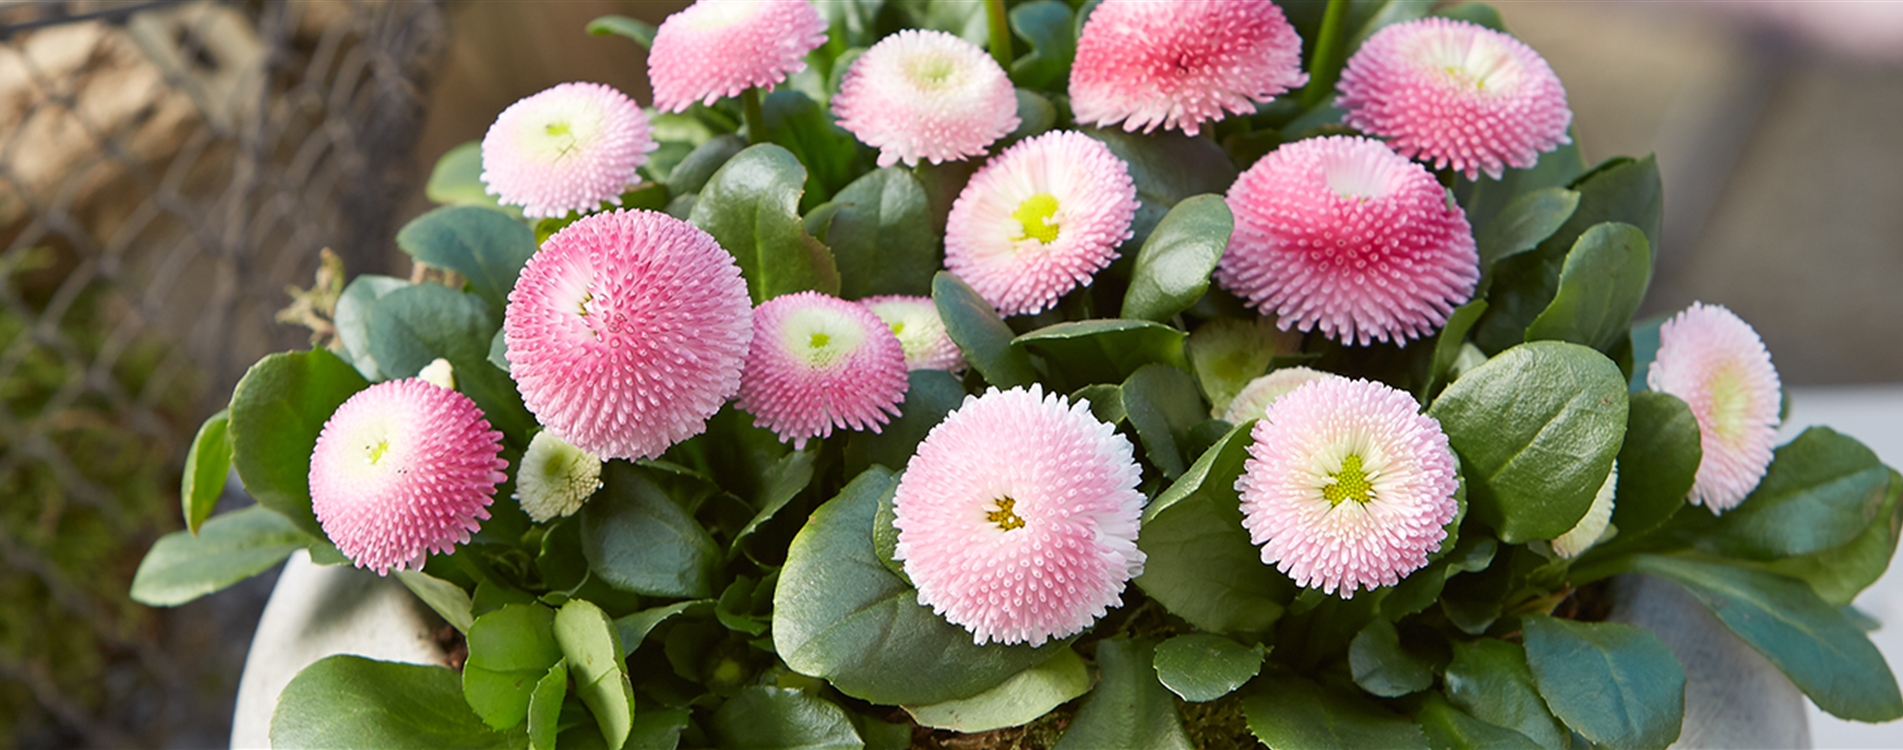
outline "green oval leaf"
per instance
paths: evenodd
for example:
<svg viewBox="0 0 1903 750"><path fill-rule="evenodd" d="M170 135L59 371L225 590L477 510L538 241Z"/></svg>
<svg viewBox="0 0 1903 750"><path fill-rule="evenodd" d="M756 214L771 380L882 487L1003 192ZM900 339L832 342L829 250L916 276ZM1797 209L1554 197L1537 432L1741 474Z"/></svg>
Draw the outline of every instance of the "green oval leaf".
<svg viewBox="0 0 1903 750"><path fill-rule="evenodd" d="M1205 633L1192 633L1171 638L1157 646L1154 655L1154 668L1160 682L1185 700L1196 702L1211 701L1229 694L1253 678L1261 669L1266 653L1262 645L1246 646L1224 637Z"/></svg>
<svg viewBox="0 0 1903 750"><path fill-rule="evenodd" d="M690 222L707 232L736 258L755 304L789 293L810 290L836 295L840 287L839 273L829 249L806 233L797 210L808 173L793 154L775 144L758 144L739 152L718 169L701 190L692 210Z"/></svg>
<svg viewBox="0 0 1903 750"><path fill-rule="evenodd" d="M713 597L713 580L723 555L711 537L681 506L667 496L643 468L619 459L605 464L602 474L603 488L583 507L581 528L584 554L593 573L616 588L647 595L687 598Z"/></svg>
<svg viewBox="0 0 1903 750"><path fill-rule="evenodd" d="M634 699L621 645L612 622L596 605L584 599L572 599L553 615L553 636L573 676L578 695L593 715L609 748L621 748L632 728Z"/></svg>
<svg viewBox="0 0 1903 750"><path fill-rule="evenodd" d="M898 415L878 433L854 433L849 440L847 450L850 467L877 463L894 470L903 470L925 436L951 411L959 407L967 395L958 378L947 372L935 370L913 370L908 373L909 384ZM853 463L853 459L862 455L866 464Z"/></svg>
<svg viewBox="0 0 1903 750"><path fill-rule="evenodd" d="M654 26L636 19L619 15L604 15L589 22L585 28L588 34L598 36L619 36L635 42L645 49L651 47L657 30Z"/></svg>
<svg viewBox="0 0 1903 750"><path fill-rule="evenodd" d="M750 685L726 702L714 713L710 728L718 747L739 750L857 750L865 746L844 710L834 703L802 690Z"/></svg>
<svg viewBox="0 0 1903 750"><path fill-rule="evenodd" d="M1549 750L1562 750L1568 746L1568 734L1544 703L1522 646L1495 639L1482 639L1475 641L1453 643L1453 659L1444 672L1444 690L1449 701L1467 713L1485 722L1513 730Z"/></svg>
<svg viewBox="0 0 1903 750"><path fill-rule="evenodd" d="M809 207L841 189L865 168L855 169L861 146L852 134L836 126L828 111L805 93L792 87L780 87L766 94L762 102L762 137L755 142L770 142L787 149L806 170L803 199Z"/></svg>
<svg viewBox="0 0 1903 750"><path fill-rule="evenodd" d="M1011 79L1019 86L1034 89L1048 89L1058 82L1067 80L1076 45L1071 7L1057 0L1037 0L1011 9L1008 19L1011 29L1030 44L1030 52L1016 59L1010 66Z"/></svg>
<svg viewBox="0 0 1903 750"><path fill-rule="evenodd" d="M1085 135L1104 142L1116 156L1126 163L1137 191L1139 207L1132 222L1133 238L1128 243L1144 244L1153 229L1178 202L1199 194L1224 194L1239 175L1233 163L1214 139L1187 136L1169 130L1147 134L1131 133L1113 128L1079 128Z"/></svg>
<svg viewBox="0 0 1903 750"><path fill-rule="evenodd" d="M559 727L560 710L566 696L568 673L565 659L558 659L534 686L528 706L527 727L531 750L555 750Z"/></svg>
<svg viewBox="0 0 1903 750"><path fill-rule="evenodd" d="M468 655L462 673L463 694L470 707L493 729L504 730L515 727L528 717L532 694L539 689L539 683L563 657L552 631L555 611L538 604L510 604L476 619L467 631Z"/></svg>
<svg viewBox="0 0 1903 750"><path fill-rule="evenodd" d="M1065 649L1043 663L1025 670L984 692L971 697L932 705L906 708L916 722L924 726L968 733L987 731L1026 724L1090 690L1092 684L1089 672L1082 660L1071 650Z"/></svg>
<svg viewBox="0 0 1903 750"><path fill-rule="evenodd" d="M479 140L459 144L442 155L433 167L425 188L425 195L432 202L443 205L464 205L480 207L499 212L519 222L523 217L520 206L502 205L496 196L487 193L487 187L482 181L481 144Z"/></svg>
<svg viewBox="0 0 1903 750"><path fill-rule="evenodd" d="M1074 387L1090 384L1119 383L1145 365L1158 364L1185 367L1182 351L1185 333L1173 327L1145 320L1094 319L1081 321L1058 323L1023 334L1012 341L1013 348L1037 352Z"/></svg>
<svg viewBox="0 0 1903 750"><path fill-rule="evenodd" d="M681 160L668 175L667 184L670 193L676 197L698 194L718 170L748 145L743 138L730 134L722 134L711 138L697 147Z"/></svg>
<svg viewBox="0 0 1903 750"><path fill-rule="evenodd" d="M1416 392L1417 398L1424 400L1435 393L1440 385L1455 376L1454 369L1466 344L1465 340L1472 327L1487 310L1487 302L1483 299L1476 299L1458 307L1449 315L1446 323L1433 339L1433 352L1427 363L1429 369Z"/></svg>
<svg viewBox="0 0 1903 750"><path fill-rule="evenodd" d="M1521 194L1513 198L1475 237L1479 258L1479 267L1484 276L1489 275L1493 264L1501 259L1532 250L1558 230L1572 215L1578 207L1581 197L1578 192L1559 187L1547 187Z"/></svg>
<svg viewBox="0 0 1903 750"><path fill-rule="evenodd" d="M262 505L292 520L298 528L317 538L326 538L311 509L308 479L311 454L321 428L340 404L369 384L348 364L325 349L269 355L251 367L235 387L229 410L229 432L232 448L232 461L247 491Z"/></svg>
<svg viewBox="0 0 1903 750"><path fill-rule="evenodd" d="M1628 409L1625 380L1615 364L1598 352L1572 343L1535 342L1508 349L1456 380L1435 401L1427 413L1438 420L1462 461L1473 515L1497 530L1507 544L1554 538L1568 531L1584 515L1622 444Z"/></svg>
<svg viewBox="0 0 1903 750"><path fill-rule="evenodd" d="M1196 329L1184 343L1185 352L1203 392L1210 402L1213 414L1218 416L1226 411L1236 396L1252 380L1265 374L1273 367L1277 356L1297 352L1303 338L1299 332L1279 330L1273 320L1261 317L1249 319L1218 318L1207 321Z"/></svg>
<svg viewBox="0 0 1903 750"><path fill-rule="evenodd" d="M141 561L131 585L130 595L133 600L152 607L178 606L271 568L295 551L315 541L284 516L257 505L211 518L202 525L197 536L185 531L172 532L160 538Z"/></svg>
<svg viewBox="0 0 1903 750"><path fill-rule="evenodd" d="M188 531L195 535L211 514L226 483L231 464L231 445L228 435L228 410L221 410L204 421L194 438L186 456L180 493L183 515Z"/></svg>
<svg viewBox="0 0 1903 750"><path fill-rule="evenodd" d="M1384 619L1376 619L1363 628L1352 640L1349 651L1349 662L1354 682L1372 695L1393 698L1423 690L1432 685L1434 676L1431 664L1403 648L1397 631L1392 623Z"/></svg>
<svg viewBox="0 0 1903 750"><path fill-rule="evenodd" d="M272 746L280 748L336 748L351 747L429 750L444 748L516 748L524 743L523 731L503 733L489 730L464 701L456 672L442 667L378 661L351 655L329 656L305 668L283 689L271 721L269 737Z"/></svg>
<svg viewBox="0 0 1903 750"><path fill-rule="evenodd" d="M1096 660L1103 676L1102 681L1086 700L1066 732L1054 746L1054 750L1087 750L1116 747L1189 750L1191 746L1176 708L1174 696L1158 682L1152 663L1154 641L1119 638L1100 640L1096 646Z"/></svg>
<svg viewBox="0 0 1903 750"><path fill-rule="evenodd" d="M374 382L386 379L370 351L369 316L374 303L388 293L410 285L407 280L384 276L365 274L352 279L341 294L334 310L333 321L339 342L343 344L346 352L343 356L367 379Z"/></svg>
<svg viewBox="0 0 1903 750"><path fill-rule="evenodd" d="M1429 693L1420 710L1416 713L1415 718L1435 750L1539 750L1539 745L1518 732L1477 719L1455 708L1437 693Z"/></svg>
<svg viewBox="0 0 1903 750"><path fill-rule="evenodd" d="M1701 549L1725 556L1757 560L1768 560L1815 553L1846 545L1872 523L1885 499L1891 474L1874 452L1856 440L1824 427L1813 427L1776 451L1774 459L1757 488L1736 508L1722 515L1712 530L1698 541Z"/></svg>
<svg viewBox="0 0 1903 750"><path fill-rule="evenodd" d="M1592 227L1579 237L1566 257L1560 274L1556 293L1550 304L1528 325L1526 340L1563 340L1606 351L1626 335L1651 280L1651 250L1643 232L1628 223L1606 222Z"/></svg>
<svg viewBox="0 0 1903 750"><path fill-rule="evenodd" d="M1806 581L1830 606L1848 606L1859 593L1883 576L1893 558L1903 526L1903 476L1891 470L1884 502L1873 521L1856 537L1846 545L1817 553L1780 560L1770 565L1773 571Z"/></svg>
<svg viewBox="0 0 1903 750"><path fill-rule="evenodd" d="M431 211L411 221L398 232L396 239L399 247L418 261L437 267L453 270L465 277L474 293L487 304L489 312L499 317L506 306L508 297L524 264L537 250L534 231L524 224L494 211L468 206L448 206Z"/></svg>
<svg viewBox="0 0 1903 750"><path fill-rule="evenodd" d="M1597 746L1626 750L1663 748L1678 739L1685 706L1685 673L1670 648L1645 629L1623 624L1574 622L1536 614L1522 617L1527 661L1546 703L1559 718Z"/></svg>
<svg viewBox="0 0 1903 750"><path fill-rule="evenodd" d="M924 295L930 294L930 277L940 266L937 236L932 232L926 191L909 170L889 166L868 173L849 184L830 201L834 210L823 236L836 257L840 273L840 296L850 299L889 294Z"/></svg>
<svg viewBox="0 0 1903 750"><path fill-rule="evenodd" d="M1183 475L1186 467L1184 454L1190 431L1205 420L1207 412L1204 404L1196 394L1194 381L1180 369L1166 364L1148 364L1141 367L1121 384L1120 394L1127 418L1136 431L1148 458L1167 478L1173 480Z"/></svg>
<svg viewBox="0 0 1903 750"><path fill-rule="evenodd" d="M1002 389L1029 384L1037 378L1029 358L1023 351L1012 346L1013 334L991 305L985 301L963 281L946 271L939 271L932 280L932 297L949 336L958 345L966 360L989 383Z"/></svg>
<svg viewBox="0 0 1903 750"><path fill-rule="evenodd" d="M436 284L416 284L389 292L374 303L369 315L370 350L383 374L391 379L413 377L437 357L452 363L457 390L470 397L491 425L505 434L507 442L518 450L524 450L537 421L528 412L512 379L488 361L498 323L490 316L490 311L479 298Z"/></svg>
<svg viewBox="0 0 1903 750"><path fill-rule="evenodd" d="M1163 217L1138 251L1130 284L1123 301L1122 317L1165 322L1192 305L1206 293L1213 271L1228 244L1234 223L1232 213L1221 195L1199 195L1182 200Z"/></svg>
<svg viewBox="0 0 1903 750"><path fill-rule="evenodd" d="M461 632L467 633L474 623L474 604L471 595L458 585L421 571L399 570L392 574L416 596L447 622Z"/></svg>
<svg viewBox="0 0 1903 750"><path fill-rule="evenodd" d="M1258 678L1244 693L1242 702L1250 731L1272 750L1358 750L1362 748L1412 749L1427 750L1427 741L1418 726L1359 695L1336 691L1292 674L1278 673Z"/></svg>
<svg viewBox="0 0 1903 750"><path fill-rule="evenodd" d="M1684 506L1702 457L1699 429L1694 415L1683 401L1668 394L1645 391L1630 395L1628 429L1618 457L1620 475L1611 523L1624 535L1636 535L1655 528Z"/></svg>

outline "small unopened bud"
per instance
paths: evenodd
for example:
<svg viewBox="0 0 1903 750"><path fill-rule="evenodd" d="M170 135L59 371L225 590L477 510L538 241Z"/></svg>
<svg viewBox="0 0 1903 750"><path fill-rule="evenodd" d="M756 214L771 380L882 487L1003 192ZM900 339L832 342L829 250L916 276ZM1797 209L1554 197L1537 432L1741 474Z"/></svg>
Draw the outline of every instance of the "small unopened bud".
<svg viewBox="0 0 1903 750"><path fill-rule="evenodd" d="M452 390L456 388L452 365L446 359L437 358L418 372L417 377L431 384L447 389Z"/></svg>
<svg viewBox="0 0 1903 750"><path fill-rule="evenodd" d="M600 479L602 460L597 456L573 446L546 428L533 438L522 460L516 479L515 499L532 519L539 522L572 515L603 485Z"/></svg>

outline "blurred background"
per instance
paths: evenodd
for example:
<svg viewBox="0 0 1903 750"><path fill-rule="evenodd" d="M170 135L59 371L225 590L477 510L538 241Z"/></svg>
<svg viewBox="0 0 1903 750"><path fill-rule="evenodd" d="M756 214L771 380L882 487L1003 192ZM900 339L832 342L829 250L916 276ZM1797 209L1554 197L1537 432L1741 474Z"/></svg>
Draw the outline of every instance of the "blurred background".
<svg viewBox="0 0 1903 750"><path fill-rule="evenodd" d="M594 79L649 101L643 50L621 38L585 36L587 20L615 12L658 21L685 2L366 2L106 2L0 2L0 602L0 747L222 747L240 666L274 574L173 610L150 610L126 599L130 577L153 539L178 527L179 465L199 421L220 408L246 366L268 352L301 346L308 332L273 322L290 285L309 286L322 247L339 253L351 273L406 273L392 239L396 228L428 208L420 189L440 154L480 135L508 103L562 81ZM1543 54L1566 83L1587 161L1657 152L1668 196L1658 272L1644 315L1669 313L1695 300L1728 305L1760 330L1787 384L1851 416L1885 402L1902 415L1903 354L1903 108L1903 2L1514 2L1498 2L1510 30ZM1903 744L1889 726L1838 736L1819 726L1819 744ZM1902 597L1863 605L1884 620L1903 617ZM1903 445L1853 431L1897 465ZM1876 419L1867 429L1899 432L1903 424Z"/></svg>

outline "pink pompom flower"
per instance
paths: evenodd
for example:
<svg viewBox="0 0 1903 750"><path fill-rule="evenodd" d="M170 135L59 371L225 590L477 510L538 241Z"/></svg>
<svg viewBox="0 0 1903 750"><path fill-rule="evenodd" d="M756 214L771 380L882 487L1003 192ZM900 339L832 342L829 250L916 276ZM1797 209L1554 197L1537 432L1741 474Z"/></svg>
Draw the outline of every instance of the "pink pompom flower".
<svg viewBox="0 0 1903 750"><path fill-rule="evenodd" d="M479 408L465 395L415 378L377 383L345 400L324 425L313 450L308 477L313 512L338 550L360 567L385 575L391 570L420 570L428 552L447 553L479 529L498 484L506 480L507 462L500 457L502 433L492 429Z"/></svg>
<svg viewBox="0 0 1903 750"><path fill-rule="evenodd" d="M521 206L526 217L561 217L571 211L595 211L604 201L619 206L624 188L639 181L637 171L658 146L652 139L650 126L640 107L620 91L602 84L579 82L561 84L518 101L502 111L482 140L482 181L488 194L497 196L502 204Z"/></svg>
<svg viewBox="0 0 1903 750"><path fill-rule="evenodd" d="M832 102L838 126L854 134L861 141L880 150L878 166L890 166L901 161L915 167L922 158L935 164L984 154L987 147L1019 126L1015 91L1005 72L984 50L945 32L905 29L886 37L857 58L848 69Z"/></svg>
<svg viewBox="0 0 1903 750"><path fill-rule="evenodd" d="M1086 284L1117 257L1117 246L1132 236L1131 225L1137 207L1136 190L1126 164L1099 141L1073 131L1054 131L1022 141L988 162L969 180L950 212L945 240L947 268L1005 316L1043 311L1072 289Z"/></svg>
<svg viewBox="0 0 1903 750"><path fill-rule="evenodd" d="M903 346L882 320L864 306L812 291L779 296L753 310L754 339L745 364L737 406L755 417L755 425L772 430L783 441L802 449L809 438L830 436L834 428L877 431L896 414L909 386Z"/></svg>
<svg viewBox="0 0 1903 750"><path fill-rule="evenodd" d="M923 296L887 295L867 298L860 301L885 323L899 341L904 352L906 368L910 370L924 369L960 372L966 367L962 352L949 336L932 298Z"/></svg>
<svg viewBox="0 0 1903 750"><path fill-rule="evenodd" d="M657 30L649 52L649 75L657 110L680 113L697 101L710 105L720 98L736 96L751 87L769 88L805 68L807 54L827 42L827 24L807 0L699 0L691 6L668 17Z"/></svg>
<svg viewBox="0 0 1903 750"><path fill-rule="evenodd" d="M1447 200L1445 190L1424 168L1395 154L1377 140L1338 136L1297 141L1272 151L1239 177L1226 196L1235 217L1235 230L1215 276L1221 285L1265 314L1275 314L1282 329L1320 330L1331 339L1364 345L1374 340L1399 342L1426 336L1444 324L1452 309L1470 298L1480 275L1474 235L1462 210Z"/></svg>
<svg viewBox="0 0 1903 750"><path fill-rule="evenodd" d="M752 337L751 306L744 280L733 258L705 232L672 216L648 211L617 211L585 217L551 236L526 265L509 297L503 328L512 375L528 409L561 439L601 458L649 458L704 430L706 422L738 389L742 366Z"/></svg>
<svg viewBox="0 0 1903 750"><path fill-rule="evenodd" d="M1658 351L1646 377L1650 389L1676 396L1687 403L1698 423L1703 454L1688 500L1719 514L1740 504L1760 482L1771 463L1782 398L1781 383L1768 352L1755 330L1724 306L1695 303L1660 326Z"/></svg>
<svg viewBox="0 0 1903 750"><path fill-rule="evenodd" d="M1144 497L1136 489L1141 476L1130 443L1111 426L1095 419L1085 401L1072 402L1035 386L969 397L928 434L907 466L894 497L898 538L895 554L918 589L918 602L973 633L974 642L1039 645L1080 632L1120 601L1126 581L1142 573L1145 554L1135 546Z"/></svg>
<svg viewBox="0 0 1903 750"><path fill-rule="evenodd" d="M1424 564L1446 537L1444 526L1456 516L1456 459L1437 421L1420 413L1411 395L1378 382L1326 377L1309 383L1275 400L1255 426L1244 475L1237 480L1246 527L1266 564L1273 564L1299 584L1350 599L1358 590L1392 585Z"/></svg>
<svg viewBox="0 0 1903 750"><path fill-rule="evenodd" d="M1534 166L1539 154L1571 141L1566 131L1572 119L1563 86L1546 62L1532 49L1511 36L1469 22L1442 18L1429 18L1388 26L1370 37L1347 63L1338 82L1337 106L1344 110L1344 123L1366 133L1388 139L1391 147L1399 153L1461 172L1471 181L1482 171L1499 180L1505 167L1524 168Z"/></svg>
<svg viewBox="0 0 1903 750"><path fill-rule="evenodd" d="M1068 89L1076 122L1107 126L1122 120L1124 130L1150 132L1160 126L1196 136L1204 122L1222 120L1229 113L1254 113L1256 102L1264 102L1308 82L1301 68L1301 40L1278 6L1269 0L1198 0L1194 2L1158 2L1154 0L1105 0L1091 13L1079 39Z"/></svg>

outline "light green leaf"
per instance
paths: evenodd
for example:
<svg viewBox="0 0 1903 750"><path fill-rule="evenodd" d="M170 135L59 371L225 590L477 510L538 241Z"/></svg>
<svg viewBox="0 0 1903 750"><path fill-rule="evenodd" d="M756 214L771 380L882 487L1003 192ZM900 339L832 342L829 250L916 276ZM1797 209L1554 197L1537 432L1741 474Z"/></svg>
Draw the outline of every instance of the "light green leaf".
<svg viewBox="0 0 1903 750"><path fill-rule="evenodd" d="M606 463L602 475L603 487L581 511L583 550L593 573L616 588L647 595L690 598L713 597L713 578L723 556L708 532L657 486L646 469L619 459Z"/></svg>
<svg viewBox="0 0 1903 750"><path fill-rule="evenodd" d="M528 717L533 693L541 689L540 684L564 658L552 632L555 611L538 604L510 604L476 619L467 631L468 656L462 672L463 694L469 705L490 727L500 730L512 729Z"/></svg>
<svg viewBox="0 0 1903 750"><path fill-rule="evenodd" d="M1253 379L1265 375L1274 365L1276 356L1296 352L1303 338L1299 332L1279 330L1272 319L1256 317L1250 320L1217 317L1198 326L1185 342L1185 352L1204 394L1210 402L1213 414L1219 415L1228 409L1233 400Z"/></svg>
<svg viewBox="0 0 1903 750"><path fill-rule="evenodd" d="M1539 745L1518 732L1477 719L1455 708L1437 693L1428 693L1425 701L1415 717L1434 750L1538 750Z"/></svg>
<svg viewBox="0 0 1903 750"><path fill-rule="evenodd" d="M480 141L469 141L453 147L436 162L426 183L425 194L430 201L443 205L464 205L481 207L500 212L517 221L523 218L521 207L501 204L496 196L487 193L487 187L481 180L482 169Z"/></svg>
<svg viewBox="0 0 1903 750"><path fill-rule="evenodd" d="M931 275L940 267L939 238L932 232L925 189L908 170L889 167L871 171L840 190L829 205L836 208L823 235L836 257L841 277L839 295L849 300L878 295L929 295Z"/></svg>
<svg viewBox="0 0 1903 750"><path fill-rule="evenodd" d="M1276 673L1257 678L1244 692L1242 702L1250 731L1272 750L1359 750L1363 748L1384 748L1389 750L1428 749L1426 738L1417 726L1358 695L1336 691L1292 674Z"/></svg>
<svg viewBox="0 0 1903 750"><path fill-rule="evenodd" d="M1657 527L1684 505L1702 457L1699 428L1690 408L1681 400L1668 394L1644 391L1631 394L1628 428L1618 459L1620 475L1611 523L1624 535L1635 535Z"/></svg>
<svg viewBox="0 0 1903 750"><path fill-rule="evenodd" d="M1384 619L1376 619L1363 628L1350 643L1349 662L1354 681L1366 691L1377 696L1393 698L1424 690L1432 685L1434 676L1431 664L1403 648L1397 631L1392 623Z"/></svg>
<svg viewBox="0 0 1903 750"><path fill-rule="evenodd" d="M975 696L931 705L905 708L917 723L925 726L970 733L1024 725L1091 689L1091 677L1083 661L1072 651L1065 649L1041 664L1030 668Z"/></svg>
<svg viewBox="0 0 1903 750"><path fill-rule="evenodd" d="M565 659L558 659L536 683L531 694L527 715L527 729L532 750L555 750L559 727L560 710L566 696L568 670Z"/></svg>
<svg viewBox="0 0 1903 750"><path fill-rule="evenodd" d="M583 599L571 599L555 615L553 622L554 637L573 677L578 695L594 716L608 747L612 750L623 745L631 729L634 707L634 698L621 647L612 622L595 604Z"/></svg>
<svg viewBox="0 0 1903 750"><path fill-rule="evenodd" d="M324 534L311 510L308 480L310 459L319 432L339 405L369 384L348 364L326 350L271 354L252 366L235 387L230 407L228 429L232 447L232 461L245 487L260 505L282 514L311 536L323 538Z"/></svg>
<svg viewBox="0 0 1903 750"><path fill-rule="evenodd" d="M636 19L619 15L604 15L589 22L586 27L586 32L591 35L600 36L618 36L631 40L645 49L651 47L657 30L654 26Z"/></svg>
<svg viewBox="0 0 1903 750"><path fill-rule="evenodd" d="M1886 498L1891 473L1874 452L1856 440L1824 427L1811 427L1777 451L1761 482L1739 506L1721 516L1713 529L1699 540L1700 549L1729 557L1766 560L1812 554L1844 546L1871 525Z"/></svg>
<svg viewBox="0 0 1903 750"><path fill-rule="evenodd" d="M228 435L228 410L221 410L204 421L187 452L180 493L183 515L188 531L195 535L212 512L224 488L231 467L231 445Z"/></svg>
<svg viewBox="0 0 1903 750"><path fill-rule="evenodd" d="M1155 642L1150 640L1130 640L1120 637L1098 641L1095 658L1103 674L1102 681L1086 700L1053 750L1091 750L1095 748L1128 747L1155 750L1189 750L1191 746L1176 708L1174 696L1158 682L1152 661Z"/></svg>
<svg viewBox="0 0 1903 750"><path fill-rule="evenodd" d="M932 297L949 336L958 345L966 360L989 383L1001 389L1030 384L1037 378L1028 356L1023 351L1012 346L1013 334L994 309L963 281L946 271L940 271L932 279Z"/></svg>
<svg viewBox="0 0 1903 750"><path fill-rule="evenodd" d="M1124 296L1122 317L1166 322L1195 303L1206 292L1213 272L1228 244L1234 223L1232 213L1221 195L1199 195L1182 200L1163 217L1138 251L1129 288Z"/></svg>
<svg viewBox="0 0 1903 750"><path fill-rule="evenodd" d="M178 606L274 567L290 554L314 541L290 520L263 507L255 506L210 518L195 535L183 530L161 536L142 560L133 579L130 595L134 601L153 607Z"/></svg>
<svg viewBox="0 0 1903 750"><path fill-rule="evenodd" d="M441 667L378 661L351 655L330 656L305 668L283 689L271 721L269 740L276 748L380 748L390 750L439 750L443 748L517 748L525 744L522 730L501 733L490 730L466 705L456 672Z"/></svg>
<svg viewBox="0 0 1903 750"><path fill-rule="evenodd" d="M398 232L396 239L400 248L418 261L437 267L453 270L466 278L477 297L483 300L492 314L499 317L507 304L507 299L523 266L537 249L534 232L524 224L492 211L468 206L451 206L436 209L411 221Z"/></svg>
<svg viewBox="0 0 1903 750"><path fill-rule="evenodd" d="M1622 750L1665 747L1678 739L1685 706L1685 673L1670 648L1648 631L1628 624L1576 622L1535 614L1522 617L1527 661L1548 707L1574 730L1598 746Z"/></svg>
<svg viewBox="0 0 1903 750"><path fill-rule="evenodd" d="M1169 326L1144 320L1110 319L1095 319L1060 323L1025 333L1011 341L1012 348L1038 353L1073 386L1103 383L1120 383L1145 365L1158 364L1180 367L1186 366L1182 353L1184 333Z"/></svg>
<svg viewBox="0 0 1903 750"><path fill-rule="evenodd" d="M741 151L721 166L702 189L692 211L690 222L707 232L736 258L755 305L783 294L812 290L836 295L840 287L839 274L830 250L806 233L798 213L799 197L803 193L807 172L794 155L776 144L758 144Z"/></svg>
<svg viewBox="0 0 1903 750"><path fill-rule="evenodd" d="M1559 278L1558 289L1550 304L1532 321L1526 332L1526 340L1563 340L1606 351L1626 335L1651 280L1651 249L1641 230L1629 224L1609 222L1593 226L1580 236L1566 256Z"/></svg>
<svg viewBox="0 0 1903 750"><path fill-rule="evenodd" d="M1568 733L1547 707L1540 693L1521 645L1489 638L1469 642L1457 641L1453 644L1453 659L1444 672L1444 691L1450 702L1472 716L1486 722L1515 731L1549 750L1561 750L1568 745Z"/></svg>
<svg viewBox="0 0 1903 750"><path fill-rule="evenodd" d="M1195 702L1211 701L1229 694L1253 678L1261 669L1266 653L1261 645L1245 646L1230 639L1208 633L1193 633L1173 637L1157 646L1153 658L1155 671L1160 682L1185 700Z"/></svg>
<svg viewBox="0 0 1903 750"><path fill-rule="evenodd" d="M767 686L749 686L726 702L714 713L710 728L717 746L723 750L857 750L865 746L844 710L835 704L805 691Z"/></svg>
<svg viewBox="0 0 1903 750"><path fill-rule="evenodd" d="M421 571L399 570L394 573L400 582L429 607L460 632L467 633L473 624L473 603L470 595L459 586Z"/></svg>

